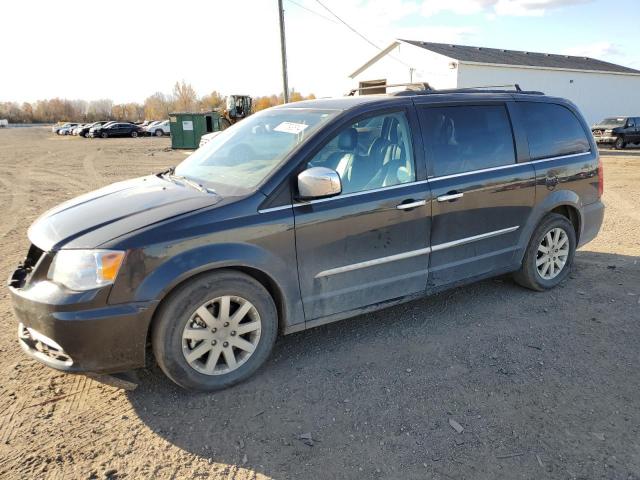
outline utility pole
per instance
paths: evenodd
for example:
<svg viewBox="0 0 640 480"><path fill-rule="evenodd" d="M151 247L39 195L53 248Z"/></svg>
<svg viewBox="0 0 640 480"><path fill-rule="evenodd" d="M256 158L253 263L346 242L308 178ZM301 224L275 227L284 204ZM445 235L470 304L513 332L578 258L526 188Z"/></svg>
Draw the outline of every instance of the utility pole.
<svg viewBox="0 0 640 480"><path fill-rule="evenodd" d="M282 0L278 0L280 33L281 47L282 69L283 82L284 98L284 103L289 103L289 98L287 71L286 48L285 32L284 21L284 12L283 7Z"/></svg>

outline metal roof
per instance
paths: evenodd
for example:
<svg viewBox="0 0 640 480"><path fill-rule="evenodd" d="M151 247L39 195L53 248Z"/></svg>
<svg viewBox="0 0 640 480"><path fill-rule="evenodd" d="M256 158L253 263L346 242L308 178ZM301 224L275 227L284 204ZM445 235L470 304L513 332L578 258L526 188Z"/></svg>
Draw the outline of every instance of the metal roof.
<svg viewBox="0 0 640 480"><path fill-rule="evenodd" d="M596 71L620 73L640 74L639 70L634 69L587 57L509 50L439 43L405 40L399 40L462 62L470 62L486 64L523 66L575 70Z"/></svg>

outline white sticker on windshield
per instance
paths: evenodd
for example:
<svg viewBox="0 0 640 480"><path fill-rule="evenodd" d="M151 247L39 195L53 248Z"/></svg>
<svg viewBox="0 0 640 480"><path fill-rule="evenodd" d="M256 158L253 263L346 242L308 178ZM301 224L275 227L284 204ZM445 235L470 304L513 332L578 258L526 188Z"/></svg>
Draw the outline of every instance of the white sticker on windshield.
<svg viewBox="0 0 640 480"><path fill-rule="evenodd" d="M309 126L305 124L296 123L292 122L285 122L287 121L281 123L273 129L275 131L289 133L293 134L297 134L305 130Z"/></svg>

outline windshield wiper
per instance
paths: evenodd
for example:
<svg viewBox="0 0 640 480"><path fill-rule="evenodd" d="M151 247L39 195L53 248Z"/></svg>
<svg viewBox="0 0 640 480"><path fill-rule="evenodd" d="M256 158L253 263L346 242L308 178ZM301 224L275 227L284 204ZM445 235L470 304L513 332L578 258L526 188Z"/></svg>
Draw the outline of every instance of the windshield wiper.
<svg viewBox="0 0 640 480"><path fill-rule="evenodd" d="M165 177L171 180L177 180L182 182L190 186L195 189L204 193L211 193L216 194L215 190L211 189L212 188L205 187L201 184L184 176L178 175L173 174L174 168L174 167L166 171L161 173L161 176Z"/></svg>

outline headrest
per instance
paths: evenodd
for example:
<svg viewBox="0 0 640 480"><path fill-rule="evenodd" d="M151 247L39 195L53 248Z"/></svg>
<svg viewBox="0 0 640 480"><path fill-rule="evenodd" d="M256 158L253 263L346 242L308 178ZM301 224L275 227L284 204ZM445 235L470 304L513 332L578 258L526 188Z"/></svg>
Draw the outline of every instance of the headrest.
<svg viewBox="0 0 640 480"><path fill-rule="evenodd" d="M357 130L354 128L349 128L349 129L341 133L338 138L338 148L342 150L355 150L357 146L358 134Z"/></svg>

